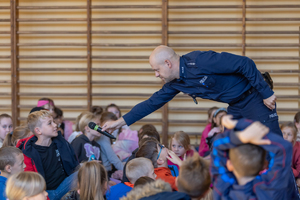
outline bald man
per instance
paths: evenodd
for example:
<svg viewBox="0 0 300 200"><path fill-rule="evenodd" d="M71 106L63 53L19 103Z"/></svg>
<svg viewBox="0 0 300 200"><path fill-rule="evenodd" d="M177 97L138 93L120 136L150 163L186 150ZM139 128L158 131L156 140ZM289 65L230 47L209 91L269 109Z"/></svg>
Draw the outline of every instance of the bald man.
<svg viewBox="0 0 300 200"><path fill-rule="evenodd" d="M234 119L245 118L261 122L270 128L275 133L282 135L278 122L278 118L276 110L276 97L257 69L255 63L249 58L224 52L218 53L211 51L195 51L179 57L171 47L161 45L155 48L149 58L149 62L157 77L161 78L165 83L163 87L152 95L149 99L138 104L129 112L115 122L109 122L104 125L103 130L114 128L119 128L125 124L130 125L158 109L168 102L180 92L190 95L197 105L197 97L199 97L229 104L228 113L233 115Z"/></svg>

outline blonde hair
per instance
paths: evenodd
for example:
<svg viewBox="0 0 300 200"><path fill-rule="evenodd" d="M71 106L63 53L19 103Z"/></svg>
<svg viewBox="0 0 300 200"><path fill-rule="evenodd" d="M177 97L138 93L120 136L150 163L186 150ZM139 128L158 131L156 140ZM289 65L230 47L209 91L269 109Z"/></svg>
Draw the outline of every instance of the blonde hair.
<svg viewBox="0 0 300 200"><path fill-rule="evenodd" d="M86 111L82 112L78 117L77 115L76 122L75 131L79 132L80 130L79 125L80 119L81 119L83 115L90 113L89 111Z"/></svg>
<svg viewBox="0 0 300 200"><path fill-rule="evenodd" d="M27 123L28 127L30 130L34 135L36 134L34 130L37 127L41 127L42 124L41 119L44 119L48 117L52 117L51 113L49 111L45 110L42 110L33 112L31 114L30 113L27 119Z"/></svg>
<svg viewBox="0 0 300 200"><path fill-rule="evenodd" d="M283 124L280 126L281 131L282 130L284 129L282 128L288 127L292 129L293 135L293 142L292 140L293 145L294 145L297 139L297 129L294 123L290 122L287 123Z"/></svg>
<svg viewBox="0 0 300 200"><path fill-rule="evenodd" d="M133 184L135 183L137 179L144 176L148 176L149 172L150 174L152 169L153 171L153 165L150 159L139 157L140 158L135 158L129 161L126 166L126 175L129 181Z"/></svg>
<svg viewBox="0 0 300 200"><path fill-rule="evenodd" d="M183 131L179 131L175 133L171 139L170 146L170 150L172 147L172 139L174 138L178 143L182 144L185 150L189 150L190 148L190 139L188 134Z"/></svg>
<svg viewBox="0 0 300 200"><path fill-rule="evenodd" d="M2 147L11 146L16 146L18 140L21 139L28 137L29 137L31 132L27 126L19 126L14 129L12 134L7 134L4 140L3 145Z"/></svg>
<svg viewBox="0 0 300 200"><path fill-rule="evenodd" d="M25 197L31 197L41 193L46 190L46 184L44 179L39 173L33 172L21 172L11 176L8 180L6 184L6 190L7 198L10 200L21 200Z"/></svg>
<svg viewBox="0 0 300 200"><path fill-rule="evenodd" d="M107 183L107 174L105 169L103 165L96 161L91 161L89 162L85 162L79 170L78 173L78 183L80 191L80 199L89 200L103 200L103 189Z"/></svg>
<svg viewBox="0 0 300 200"><path fill-rule="evenodd" d="M85 127L88 126L89 122L90 122L98 118L97 116L90 112L89 112L85 114L81 117L81 118L79 122L79 129L84 135L85 131Z"/></svg>

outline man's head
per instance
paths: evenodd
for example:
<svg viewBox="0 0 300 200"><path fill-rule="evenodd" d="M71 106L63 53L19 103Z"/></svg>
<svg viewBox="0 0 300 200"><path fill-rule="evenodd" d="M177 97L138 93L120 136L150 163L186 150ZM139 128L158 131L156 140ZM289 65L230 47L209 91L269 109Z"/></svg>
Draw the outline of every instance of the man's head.
<svg viewBox="0 0 300 200"><path fill-rule="evenodd" d="M24 163L24 157L22 151L16 147L8 146L9 147L4 147L0 149L0 167L1 175L7 177L7 178L12 175L23 171L26 166Z"/></svg>
<svg viewBox="0 0 300 200"><path fill-rule="evenodd" d="M144 142L139 148L138 152L136 153L136 157L142 157L147 158L151 160L154 167L154 168L161 167L166 167L168 166L167 161L168 150L155 139L153 138L149 138L149 140Z"/></svg>
<svg viewBox="0 0 300 200"><path fill-rule="evenodd" d="M199 155L195 154L191 157L187 158L183 163L180 168L179 175L176 182L177 183L178 191L181 192L185 193L192 197L192 198L196 198L203 197L209 189L211 182L208 163L202 158Z"/></svg>
<svg viewBox="0 0 300 200"><path fill-rule="evenodd" d="M50 138L58 136L57 135L57 124L54 123L52 116L50 112L45 110L40 110L42 111L37 111L30 114L29 115L27 119L27 121L28 127L33 134L38 137L42 135L43 135Z"/></svg>
<svg viewBox="0 0 300 200"><path fill-rule="evenodd" d="M129 161L126 166L126 175L130 182L133 184L137 181L136 180L140 178L141 177L146 176L151 178L155 180L156 176L154 172L154 168L152 163L149 159L141 157L140 158L136 158L132 160Z"/></svg>
<svg viewBox="0 0 300 200"><path fill-rule="evenodd" d="M160 78L166 83L171 81L177 78L179 78L179 62L180 56L175 53L173 49L167 46L161 45L157 47L156 47L149 57L149 62L152 68L155 72L155 76Z"/></svg>
<svg viewBox="0 0 300 200"><path fill-rule="evenodd" d="M243 144L241 145L236 147L229 150L229 160L228 160L226 165L229 171L231 171L236 175L234 176L245 177L253 177L259 174L263 167L266 155L266 151L261 147L256 145L250 144Z"/></svg>

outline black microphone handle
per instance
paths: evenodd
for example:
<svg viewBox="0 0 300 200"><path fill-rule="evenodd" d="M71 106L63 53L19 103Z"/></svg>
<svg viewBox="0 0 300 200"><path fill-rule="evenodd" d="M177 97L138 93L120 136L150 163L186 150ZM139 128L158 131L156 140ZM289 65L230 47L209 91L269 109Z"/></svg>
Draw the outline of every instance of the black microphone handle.
<svg viewBox="0 0 300 200"><path fill-rule="evenodd" d="M105 131L101 131L103 130L99 127L98 127L97 131L106 136L112 139L116 139L114 136Z"/></svg>

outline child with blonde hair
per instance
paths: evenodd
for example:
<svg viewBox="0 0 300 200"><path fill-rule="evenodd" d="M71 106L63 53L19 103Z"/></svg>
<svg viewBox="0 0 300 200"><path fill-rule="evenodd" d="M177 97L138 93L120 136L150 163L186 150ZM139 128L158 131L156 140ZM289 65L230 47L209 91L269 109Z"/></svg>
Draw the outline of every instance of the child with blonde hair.
<svg viewBox="0 0 300 200"><path fill-rule="evenodd" d="M73 140L77 137L83 133L80 131L79 124L80 120L82 116L88 113L90 113L89 111L85 111L83 112L79 115L77 116L75 126L75 131L71 134L67 140L70 144L71 144Z"/></svg>
<svg viewBox="0 0 300 200"><path fill-rule="evenodd" d="M75 152L69 143L64 139L62 135L57 133L57 126L54 122L51 113L45 110L37 111L30 114L27 119L27 123L29 128L34 135L19 141L17 147L21 149L24 155L24 161L26 165L25 171L32 171L40 173L44 178L46 182L47 191L51 200L59 199L70 190L71 184L76 176L76 172L74 172L79 164Z"/></svg>
<svg viewBox="0 0 300 200"><path fill-rule="evenodd" d="M13 134L7 134L5 138L3 143L3 147L10 146L16 146L18 141L21 139L27 138L28 137L32 135L32 133L27 126L18 126L20 127L16 127L12 133Z"/></svg>
<svg viewBox="0 0 300 200"><path fill-rule="evenodd" d="M17 174L15 174L9 178L7 182L6 193L9 200L46 200L48 195L49 194L45 191L46 187L46 184L44 179L39 173L31 172L21 172Z"/></svg>
<svg viewBox="0 0 300 200"><path fill-rule="evenodd" d="M194 152L191 148L189 135L183 131L179 131L175 133L171 139L170 146L170 150L172 150L181 160L185 160L187 156L188 157L192 156L194 153ZM168 161L168 165L170 169L172 165L177 167L174 169L175 173L173 173L173 175L178 176L178 174L179 166L173 163L169 160ZM172 169L171 170L172 172Z"/></svg>
<svg viewBox="0 0 300 200"><path fill-rule="evenodd" d="M104 195L107 189L107 185L108 181L107 173L103 165L96 161L91 161L89 162L85 162L80 168L78 172L78 186L77 190L73 190L67 193L62 199L63 200L104 200Z"/></svg>
<svg viewBox="0 0 300 200"><path fill-rule="evenodd" d="M292 143L293 147L292 166L293 173L295 177L298 187L300 187L300 142L297 141L297 129L294 124L295 123L290 122L288 123L282 124L281 127L280 126L283 136L283 138L288 141Z"/></svg>
<svg viewBox="0 0 300 200"><path fill-rule="evenodd" d="M93 122L99 126L100 126L100 120L97 116L92 113L88 113L84 115L80 119L79 123L79 127L80 131L84 134L82 134L77 137L72 141L71 146L73 147L76 154L78 158L79 162L82 162L90 160L100 160L100 145L93 139L98 138L102 135L98 132L88 127L89 122Z"/></svg>
<svg viewBox="0 0 300 200"><path fill-rule="evenodd" d="M13 131L13 127L12 120L11 116L5 113L0 115L0 148L2 147L4 140L7 134L11 133Z"/></svg>

